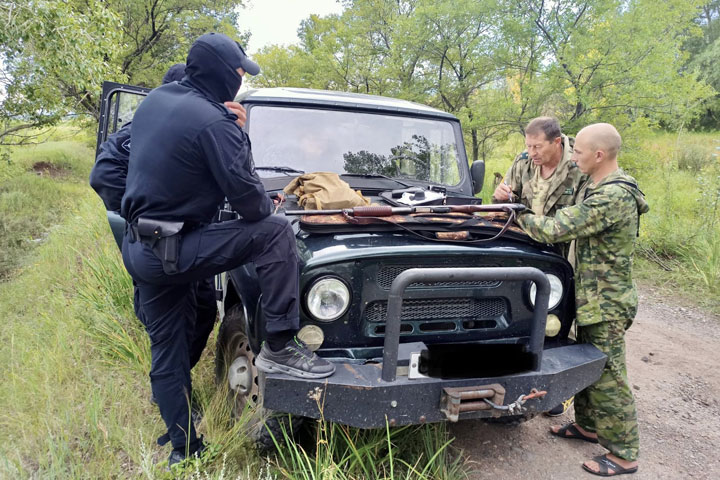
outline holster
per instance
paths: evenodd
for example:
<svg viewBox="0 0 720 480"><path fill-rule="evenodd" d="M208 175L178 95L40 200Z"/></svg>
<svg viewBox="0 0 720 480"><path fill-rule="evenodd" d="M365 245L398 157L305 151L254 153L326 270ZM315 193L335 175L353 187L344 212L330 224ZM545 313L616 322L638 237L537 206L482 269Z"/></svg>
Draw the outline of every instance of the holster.
<svg viewBox="0 0 720 480"><path fill-rule="evenodd" d="M164 272L169 275L176 274L178 270L177 266L178 256L178 247L180 236L179 234L183 228L185 222L177 221L166 221L140 217L135 224L131 224L131 229L134 236L146 245L150 246L154 254L161 260Z"/></svg>

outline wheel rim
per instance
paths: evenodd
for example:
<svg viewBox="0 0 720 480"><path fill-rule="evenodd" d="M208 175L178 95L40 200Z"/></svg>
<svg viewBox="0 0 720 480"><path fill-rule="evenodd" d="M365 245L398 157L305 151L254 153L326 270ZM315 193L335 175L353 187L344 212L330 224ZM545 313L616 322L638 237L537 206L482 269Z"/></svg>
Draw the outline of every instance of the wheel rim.
<svg viewBox="0 0 720 480"><path fill-rule="evenodd" d="M261 403L260 399L258 383L258 374L255 364L255 356L250 346L246 336L242 333L237 333L232 340L231 344L235 346L228 357L231 361L226 378L230 393L234 398L234 408L237 415L241 415L247 404L254 405Z"/></svg>

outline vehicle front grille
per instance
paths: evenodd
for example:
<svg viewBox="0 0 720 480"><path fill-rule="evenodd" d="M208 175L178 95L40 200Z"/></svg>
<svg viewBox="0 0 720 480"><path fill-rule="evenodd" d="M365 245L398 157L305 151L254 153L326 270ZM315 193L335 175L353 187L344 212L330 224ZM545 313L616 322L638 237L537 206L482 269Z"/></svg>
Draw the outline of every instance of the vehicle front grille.
<svg viewBox="0 0 720 480"><path fill-rule="evenodd" d="M446 320L457 321L492 320L504 314L506 310L505 302L498 298L484 298L480 299L466 298L443 298L439 299L414 299L402 301L401 321L429 321ZM364 316L365 321L373 323L386 322L387 312L387 301L377 301L369 304L365 310Z"/></svg>
<svg viewBox="0 0 720 480"><path fill-rule="evenodd" d="M506 312L505 302L499 298L484 298L480 299L466 298L441 298L439 299L411 299L403 301L401 316L401 335L431 335L443 333L458 333L507 327L507 323L501 318ZM371 336L384 336L387 313L387 301L376 301L369 304L365 310L364 315L367 334Z"/></svg>
<svg viewBox="0 0 720 480"><path fill-rule="evenodd" d="M430 283L421 282L413 283L407 287L411 289L416 288L424 288L453 287L464 286L480 288L494 288L501 285L501 281L491 280L493 281L467 281L445 282L428 282ZM377 274L377 285L384 290L388 290L395 279L399 274L411 268L417 268L421 265L384 265L379 270ZM477 267L477 265L453 265L453 267Z"/></svg>

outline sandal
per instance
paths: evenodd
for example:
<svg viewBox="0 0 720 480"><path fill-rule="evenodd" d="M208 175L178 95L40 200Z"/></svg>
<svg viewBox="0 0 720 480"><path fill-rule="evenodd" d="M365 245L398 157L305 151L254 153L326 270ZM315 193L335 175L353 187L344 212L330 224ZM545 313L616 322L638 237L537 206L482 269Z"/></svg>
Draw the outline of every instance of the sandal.
<svg viewBox="0 0 720 480"><path fill-rule="evenodd" d="M551 429L550 433L561 438L570 439L576 439L585 441L591 443L597 444L598 442L597 438L588 437L580 432L574 423L570 423L562 427L556 432Z"/></svg>
<svg viewBox="0 0 720 480"><path fill-rule="evenodd" d="M592 474L606 477L634 473L638 471L638 467L624 468L612 460L607 457L607 455L602 455L591 458L598 464L599 470L597 471L593 470L583 463L583 469ZM613 473L609 473L611 469Z"/></svg>

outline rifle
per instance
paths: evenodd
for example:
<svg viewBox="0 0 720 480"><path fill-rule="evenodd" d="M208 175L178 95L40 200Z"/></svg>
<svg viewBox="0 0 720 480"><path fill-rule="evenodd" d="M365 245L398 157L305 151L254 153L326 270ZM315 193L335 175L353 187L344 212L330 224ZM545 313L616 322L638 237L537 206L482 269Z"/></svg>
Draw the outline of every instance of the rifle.
<svg viewBox="0 0 720 480"><path fill-rule="evenodd" d="M509 214L513 214L521 212L526 209L525 205L516 203L505 203L501 204L479 205L447 205L404 207L376 206L364 206L345 209L327 210L286 210L285 215L330 215L341 214L346 217L389 217L395 215L426 214L463 213L471 215L476 212L505 212Z"/></svg>

